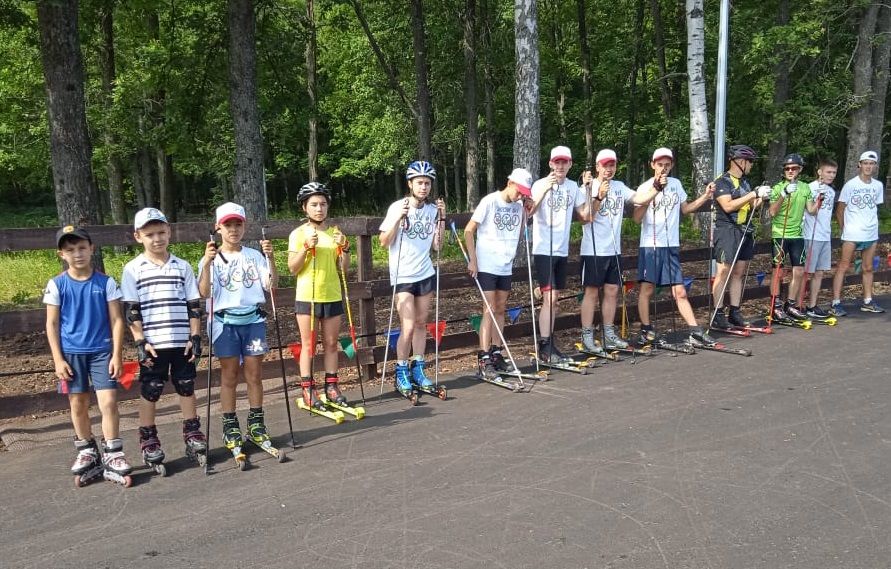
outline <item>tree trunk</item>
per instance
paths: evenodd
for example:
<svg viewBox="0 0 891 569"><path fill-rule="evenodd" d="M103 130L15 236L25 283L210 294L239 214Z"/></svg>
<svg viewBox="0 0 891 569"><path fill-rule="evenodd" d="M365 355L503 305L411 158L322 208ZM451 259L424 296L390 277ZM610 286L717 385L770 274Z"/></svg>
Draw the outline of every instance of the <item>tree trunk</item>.
<svg viewBox="0 0 891 569"><path fill-rule="evenodd" d="M453 153L453 169L454 183L456 198L456 211L464 211L462 204L462 192L460 191L461 185L461 170L460 161L461 163L460 143L456 142L452 147Z"/></svg>
<svg viewBox="0 0 891 569"><path fill-rule="evenodd" d="M474 208L480 200L479 179L479 145L477 95L477 73L475 40L476 34L476 4L475 0L465 0L464 23L464 85L466 120L466 135L465 139L466 153L465 161L466 179L466 202L469 210Z"/></svg>
<svg viewBox="0 0 891 569"><path fill-rule="evenodd" d="M555 3L550 9L554 16L551 36L555 57L555 67L553 75L555 84L555 99L558 123L559 140L561 144L568 144L568 135L566 125L566 115L565 111L566 101L566 86L564 80L564 71L562 66L563 54L563 42L561 26L562 22L557 15L558 7Z"/></svg>
<svg viewBox="0 0 891 569"><path fill-rule="evenodd" d="M244 207L249 220L253 223L264 222L267 218L267 202L265 192L263 160L263 146L257 94L257 77L254 4L252 0L229 0L228 18L230 47L229 58L230 108L234 126L236 158L233 191L235 200Z"/></svg>
<svg viewBox="0 0 891 569"><path fill-rule="evenodd" d="M625 181L634 188L637 175L634 139L635 141L636 117L637 80L642 61L642 47L644 16L644 0L638 0L635 19L634 50L630 80L629 99L629 124L628 128L626 161L628 175Z"/></svg>
<svg viewBox="0 0 891 569"><path fill-rule="evenodd" d="M108 194L113 224L123 224L127 222L127 218L124 201L123 178L123 168L121 159L116 150L117 138L113 132L110 119L113 101L116 79L115 57L113 24L115 0L105 0L100 9L100 23L102 34L102 42L100 50L100 59L102 82L103 103L106 117L103 127L103 137L107 152L106 168L108 180Z"/></svg>
<svg viewBox="0 0 891 569"><path fill-rule="evenodd" d="M687 63L690 134L690 141L693 171L693 193L700 194L711 179L713 171L712 150L709 128L704 65L705 61L704 0L686 0L687 34ZM707 241L711 220L709 212L704 212L698 215L700 234L703 241Z"/></svg>
<svg viewBox="0 0 891 569"><path fill-rule="evenodd" d="M845 181L856 175L860 154L868 148L870 124L872 118L870 114L873 91L873 49L872 42L876 31L879 8L879 2L872 2L863 11L858 23L858 39L854 53L853 78L853 94L855 107L850 114L848 133L847 158L845 164Z"/></svg>
<svg viewBox="0 0 891 569"><path fill-rule="evenodd" d="M401 174L401 165L397 165L394 170L393 178L393 182L394 194L395 200L402 198L406 192L406 188L403 182L403 178Z"/></svg>
<svg viewBox="0 0 891 569"><path fill-rule="evenodd" d="M594 159L593 123L591 109L592 99L591 68L591 57L590 50L587 40L587 29L585 0L577 0L577 8L579 39L579 47L581 56L583 97L582 108L585 139L586 161L585 166L587 170L593 168Z"/></svg>
<svg viewBox="0 0 891 569"><path fill-rule="evenodd" d="M660 77L659 82L662 107L666 119L671 119L671 97L665 53L664 27L661 13L660 0L650 0L650 7L653 19L654 37L657 58L656 59Z"/></svg>
<svg viewBox="0 0 891 569"><path fill-rule="evenodd" d="M771 138L768 149L767 163L765 165L764 177L768 180L777 179L781 176L783 159L787 151L788 135L788 123L785 111L785 106L789 96L791 83L790 72L790 62L785 45L780 45L776 48L785 51L774 67L774 91L772 111L770 121L770 128ZM778 7L776 22L777 26L786 26L790 21L789 0L780 0Z"/></svg>
<svg viewBox="0 0 891 569"><path fill-rule="evenodd" d="M428 81L428 72L424 17L423 13L422 0L411 0L411 15L413 39L416 86L416 105L418 113L419 158L423 160L432 160L432 130L433 126L432 107Z"/></svg>
<svg viewBox="0 0 891 569"><path fill-rule="evenodd" d="M483 15L483 23L481 35L484 55L484 68L485 116L486 130L485 134L486 152L486 183L485 194L496 190L495 122L495 98L494 73L492 68L491 21L491 16L487 1L483 0L481 7Z"/></svg>
<svg viewBox="0 0 891 569"><path fill-rule="evenodd" d="M537 179L539 172L540 155L539 76L539 57L536 0L514 0L515 49L515 129L513 166L526 168Z"/></svg>
<svg viewBox="0 0 891 569"><path fill-rule="evenodd" d="M165 214L169 221L173 222L177 221L178 215L178 207L176 203L176 196L172 163L171 159L163 148L160 143L155 146L155 154L156 166L158 177L158 184L160 196L160 208Z"/></svg>
<svg viewBox="0 0 891 569"><path fill-rule="evenodd" d="M870 127L867 144L868 148L880 151L885 123L885 107L889 77L889 64L891 64L891 7L887 4L880 4L877 28L877 42L874 53L873 97L871 103L870 113L873 119L869 122Z"/></svg>
<svg viewBox="0 0 891 569"><path fill-rule="evenodd" d="M308 119L309 138L308 145L308 168L310 181L317 181L319 176L318 169L318 123L317 90L316 55L317 51L316 38L316 27L314 13L314 0L306 0L306 22L308 38L305 51L307 76L307 91L309 100Z"/></svg>

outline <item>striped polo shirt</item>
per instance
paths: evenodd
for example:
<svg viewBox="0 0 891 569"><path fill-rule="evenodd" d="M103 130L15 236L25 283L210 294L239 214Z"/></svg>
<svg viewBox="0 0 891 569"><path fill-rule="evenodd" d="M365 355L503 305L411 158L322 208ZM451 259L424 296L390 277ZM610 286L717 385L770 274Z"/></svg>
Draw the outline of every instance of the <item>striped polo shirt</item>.
<svg viewBox="0 0 891 569"><path fill-rule="evenodd" d="M122 276L121 287L124 302L139 303L141 308L143 332L147 341L157 349L184 347L190 336L189 318L187 308L187 301L200 298L194 272L190 264L172 254L164 265L158 265L149 260L143 253L125 265Z"/></svg>

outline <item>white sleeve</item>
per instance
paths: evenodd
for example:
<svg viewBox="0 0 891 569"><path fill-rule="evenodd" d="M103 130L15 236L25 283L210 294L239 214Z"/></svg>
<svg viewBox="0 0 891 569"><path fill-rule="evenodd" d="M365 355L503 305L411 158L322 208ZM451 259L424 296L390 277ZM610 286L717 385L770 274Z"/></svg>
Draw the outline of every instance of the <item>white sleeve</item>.
<svg viewBox="0 0 891 569"><path fill-rule="evenodd" d="M587 204L587 198L584 184L581 186L576 186L577 190L576 189L575 206L576 209L583 206Z"/></svg>
<svg viewBox="0 0 891 569"><path fill-rule="evenodd" d="M480 203L475 209L472 215L471 220L481 225L486 218L488 214L492 201L484 198Z"/></svg>
<svg viewBox="0 0 891 569"><path fill-rule="evenodd" d="M688 200L689 196L680 181L676 181L676 186L677 192L680 198L680 203L682 204Z"/></svg>
<svg viewBox="0 0 891 569"><path fill-rule="evenodd" d="M120 288L123 300L127 302L138 302L138 296L135 279L128 265L124 267Z"/></svg>
<svg viewBox="0 0 891 569"><path fill-rule="evenodd" d="M256 259L256 263L260 273L261 283L263 283L263 288L268 291L270 290L268 285L270 280L270 266L267 257L260 251L253 249L249 249L254 255Z"/></svg>
<svg viewBox="0 0 891 569"><path fill-rule="evenodd" d="M113 278L109 277L106 283L106 300L110 302L111 301L118 300L122 298L122 292Z"/></svg>
<svg viewBox="0 0 891 569"><path fill-rule="evenodd" d="M623 183L621 191L622 192L623 200L626 203L630 202L634 199L635 195L635 191L630 189L628 186Z"/></svg>
<svg viewBox="0 0 891 569"><path fill-rule="evenodd" d="M847 203L850 198L850 187L851 187L849 183L845 183L840 193L837 201L843 203Z"/></svg>
<svg viewBox="0 0 891 569"><path fill-rule="evenodd" d="M379 227L379 232L386 232L392 229L401 215L401 211L402 201L392 203L388 209L384 220Z"/></svg>
<svg viewBox="0 0 891 569"><path fill-rule="evenodd" d="M44 290L43 303L48 305L61 306L61 301L59 291L54 279L50 279L47 284L46 288Z"/></svg>
<svg viewBox="0 0 891 569"><path fill-rule="evenodd" d="M877 194L875 202L878 206L878 204L882 204L884 200L884 187L882 183L881 182L877 182Z"/></svg>
<svg viewBox="0 0 891 569"><path fill-rule="evenodd" d="M197 283L193 269L189 264L184 262L185 268L183 271L184 285L184 290L186 301L191 300L200 299L201 296L198 290Z"/></svg>

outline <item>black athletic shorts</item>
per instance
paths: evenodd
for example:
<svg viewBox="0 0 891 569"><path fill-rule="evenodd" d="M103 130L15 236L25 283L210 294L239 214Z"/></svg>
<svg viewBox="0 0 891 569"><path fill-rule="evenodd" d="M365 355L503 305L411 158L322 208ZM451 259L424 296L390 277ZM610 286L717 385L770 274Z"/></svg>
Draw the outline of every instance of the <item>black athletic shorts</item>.
<svg viewBox="0 0 891 569"><path fill-rule="evenodd" d="M326 318L343 315L344 309L342 301L335 301L331 302L314 302L314 316L317 318ZM298 315L310 315L313 303L303 301L295 301L295 313Z"/></svg>
<svg viewBox="0 0 891 569"><path fill-rule="evenodd" d="M552 289L559 290L565 290L567 281L567 257L543 255L535 254L533 260L536 274L536 278L542 292L548 291ZM553 265L549 262L553 259ZM553 274L553 283L551 278Z"/></svg>
<svg viewBox="0 0 891 569"><path fill-rule="evenodd" d="M806 256L804 242L804 238L787 238L783 239L779 238L773 238L773 254L774 252L773 262L774 266L779 265L789 265L793 267L804 266L806 260Z"/></svg>
<svg viewBox="0 0 891 569"><path fill-rule="evenodd" d="M484 272L478 272L477 278L483 291L491 291L495 290L506 291L510 291L512 284L512 275L496 275Z"/></svg>
<svg viewBox="0 0 891 569"><path fill-rule="evenodd" d="M197 376L195 362L189 362L188 357L184 354L185 346L178 348L157 349L157 357L152 357L153 363L150 367L140 364L139 380L145 382L156 380L164 382L171 378L175 384L181 380L194 380Z"/></svg>
<svg viewBox="0 0 891 569"><path fill-rule="evenodd" d="M588 256L586 255L581 257L581 265L580 274L583 287L600 287L606 284L620 285L620 271L617 257L615 255L605 256Z"/></svg>
<svg viewBox="0 0 891 569"><path fill-rule="evenodd" d="M417 297L427 295L434 292L436 283L435 274L425 279L411 283L405 283L396 285L395 289L396 293L409 293Z"/></svg>
<svg viewBox="0 0 891 569"><path fill-rule="evenodd" d="M722 224L716 224L714 228L714 258L718 263L729 264L733 263L735 257L737 261L748 261L752 259L754 254L754 239L752 234L744 234L744 230L741 226L737 226ZM742 240L742 247L739 246Z"/></svg>

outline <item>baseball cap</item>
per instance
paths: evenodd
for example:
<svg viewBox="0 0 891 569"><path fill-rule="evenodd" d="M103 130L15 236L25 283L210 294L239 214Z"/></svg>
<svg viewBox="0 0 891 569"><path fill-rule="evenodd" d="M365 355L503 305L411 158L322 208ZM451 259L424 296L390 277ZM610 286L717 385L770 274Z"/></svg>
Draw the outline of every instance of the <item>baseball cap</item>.
<svg viewBox="0 0 891 569"><path fill-rule="evenodd" d="M244 222L246 218L245 209L240 205L232 202L228 202L223 204L216 209L216 224L222 224L233 219L238 219Z"/></svg>
<svg viewBox="0 0 891 569"><path fill-rule="evenodd" d="M531 196L532 176L525 168L515 168L508 177L508 180L514 182L523 196Z"/></svg>
<svg viewBox="0 0 891 569"><path fill-rule="evenodd" d="M664 158L666 157L674 160L673 154L671 149L664 147L660 147L654 151L652 158L653 163L660 158Z"/></svg>
<svg viewBox="0 0 891 569"><path fill-rule="evenodd" d="M550 160L552 161L560 159L572 160L571 150L565 146L557 146L552 149L550 155Z"/></svg>
<svg viewBox="0 0 891 569"><path fill-rule="evenodd" d="M608 149L603 149L598 152L596 159L596 164L602 164L610 161L617 162L617 156L614 150Z"/></svg>
<svg viewBox="0 0 891 569"><path fill-rule="evenodd" d="M68 236L72 236L80 239L84 239L91 243L92 241L88 233L82 228L71 225L67 225L62 227L57 231L56 236L57 247L61 246L61 241Z"/></svg>
<svg viewBox="0 0 891 569"><path fill-rule="evenodd" d="M144 208L135 214L134 223L134 229L137 231L149 223L155 221L159 221L164 223L168 223L166 216L159 210L155 208Z"/></svg>
<svg viewBox="0 0 891 569"><path fill-rule="evenodd" d="M862 153L859 159L860 162L864 161L869 160L876 162L878 162L878 154L874 151L870 150Z"/></svg>

